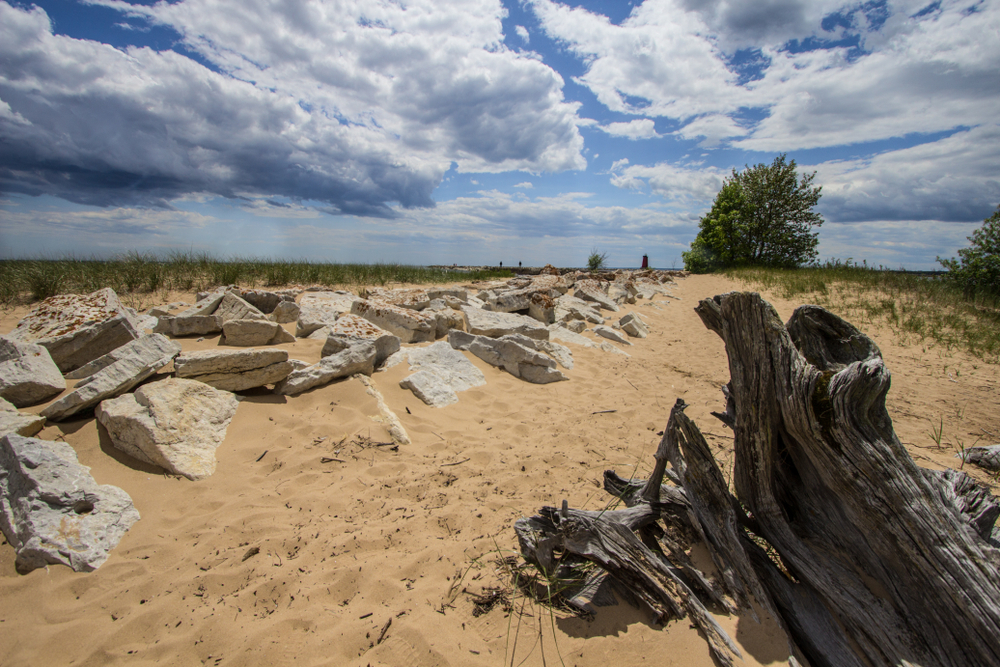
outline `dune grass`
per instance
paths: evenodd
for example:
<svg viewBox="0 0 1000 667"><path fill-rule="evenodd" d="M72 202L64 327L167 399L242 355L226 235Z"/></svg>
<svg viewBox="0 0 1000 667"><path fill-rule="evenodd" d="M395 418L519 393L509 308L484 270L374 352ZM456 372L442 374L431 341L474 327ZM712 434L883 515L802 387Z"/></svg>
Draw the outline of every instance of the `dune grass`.
<svg viewBox="0 0 1000 667"><path fill-rule="evenodd" d="M132 252L107 260L85 259L34 259L0 260L0 304L7 306L29 303L63 293L88 293L108 286L124 297L167 291L198 291L224 285L237 284L243 287L275 287L289 285L360 286L383 286L393 283L429 284L513 277L509 271L488 270L464 272L435 268L387 263L349 264L245 258L218 259L206 254L175 253L163 258L148 254Z"/></svg>
<svg viewBox="0 0 1000 667"><path fill-rule="evenodd" d="M949 349L962 349L979 358L995 362L1000 360L1000 302L991 297L967 298L960 289L941 277L932 277L872 268L847 262L833 261L821 266L790 270L758 268L729 269L725 274L754 288L773 291L783 297L820 305L861 327L865 324L888 325L904 342L912 340L935 343Z"/></svg>

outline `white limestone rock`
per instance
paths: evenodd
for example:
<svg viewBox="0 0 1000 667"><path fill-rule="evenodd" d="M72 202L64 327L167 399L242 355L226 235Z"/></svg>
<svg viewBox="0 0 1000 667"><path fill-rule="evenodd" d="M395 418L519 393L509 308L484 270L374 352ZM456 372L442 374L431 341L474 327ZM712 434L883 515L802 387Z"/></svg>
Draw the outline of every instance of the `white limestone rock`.
<svg viewBox="0 0 1000 667"><path fill-rule="evenodd" d="M536 319L512 313L504 313L487 311L465 305L461 310L465 315L467 324L466 331L472 334L495 338L510 334L518 333L528 337L547 341L549 334L548 329Z"/></svg>
<svg viewBox="0 0 1000 667"><path fill-rule="evenodd" d="M423 313L435 317L435 338L441 338L447 335L448 331L455 329L464 330L466 323L465 317L461 310L456 310L454 306L460 309L463 303L452 297L448 297L455 306L451 305L444 299L433 299Z"/></svg>
<svg viewBox="0 0 1000 667"><path fill-rule="evenodd" d="M43 409L41 415L52 421L62 421L79 412L97 405L101 401L127 392L151 376L180 353L182 346L160 334L149 334L128 344L125 350L116 351L117 360L77 383L72 391Z"/></svg>
<svg viewBox="0 0 1000 667"><path fill-rule="evenodd" d="M599 310L586 301L570 295L564 295L556 299L556 304L554 316L556 321L562 321L583 320L595 324L603 324L604 319Z"/></svg>
<svg viewBox="0 0 1000 667"><path fill-rule="evenodd" d="M86 295L58 295L45 300L30 312L7 337L16 341L43 345L49 352L52 360L61 372L71 371L137 338L139 334L136 317L122 305L114 291L108 287Z"/></svg>
<svg viewBox="0 0 1000 667"><path fill-rule="evenodd" d="M602 283L598 281L590 279L586 279L575 282L573 295L586 301L597 303L601 308L615 312L619 311L618 305L609 297L602 287Z"/></svg>
<svg viewBox="0 0 1000 667"><path fill-rule="evenodd" d="M80 464L73 448L63 442L42 440L10 434L0 439L0 528L16 552L16 568L23 573L50 564L64 564L79 572L92 571L105 562L110 552L139 517L128 494L118 487L96 484L87 467Z"/></svg>
<svg viewBox="0 0 1000 667"><path fill-rule="evenodd" d="M300 310L295 335L299 338L305 338L321 327L334 324L338 317L342 314L351 312L353 302L359 300L358 296L346 291L337 291L333 292L325 291L326 292L309 293L302 296L299 305Z"/></svg>
<svg viewBox="0 0 1000 667"><path fill-rule="evenodd" d="M169 378L142 386L134 393L103 401L95 411L96 418L106 429L114 446L136 459L159 467L192 480L204 479L214 473L217 465L215 451L225 438L227 429L238 407L238 400L231 392L218 390L200 381L177 378Z"/></svg>
<svg viewBox="0 0 1000 667"><path fill-rule="evenodd" d="M25 407L38 404L62 392L67 387L64 378L45 347L0 336L0 397L9 401L17 407Z"/></svg>
<svg viewBox="0 0 1000 667"><path fill-rule="evenodd" d="M285 379L296 367L289 361L287 349L271 349L223 350L207 350L182 354L175 359L174 366L176 377L196 380L222 390L235 392L278 383Z"/></svg>
<svg viewBox="0 0 1000 667"><path fill-rule="evenodd" d="M226 345L243 347L294 342L296 338L288 332L279 324L267 320L251 319L236 319L223 322L223 329L224 341Z"/></svg>
<svg viewBox="0 0 1000 667"><path fill-rule="evenodd" d="M399 337L402 343L413 343L434 340L436 328L436 319L417 311L402 307L376 301L358 300L352 304L351 313L364 318L391 333Z"/></svg>
<svg viewBox="0 0 1000 667"><path fill-rule="evenodd" d="M491 365L502 368L514 376L533 383L542 384L569 379L555 368L556 362L551 358L524 344L524 337L511 335L498 338L492 338L452 330L449 334L449 344L454 348L467 350Z"/></svg>
<svg viewBox="0 0 1000 667"><path fill-rule="evenodd" d="M235 320L255 320L268 321L267 316L259 310L233 292L227 292L223 297L218 307L213 313L220 321L223 326L227 322Z"/></svg>
<svg viewBox="0 0 1000 667"><path fill-rule="evenodd" d="M265 314L271 315L282 303L294 303L296 296L302 291L295 289L289 289L278 291L278 292L253 289L244 289L239 291L239 296L245 301Z"/></svg>
<svg viewBox="0 0 1000 667"><path fill-rule="evenodd" d="M627 357L631 357L631 355L617 347L611 343L607 341L602 341L596 346L601 350L606 352L623 356Z"/></svg>
<svg viewBox="0 0 1000 667"><path fill-rule="evenodd" d="M533 318L546 325L556 322L556 306L555 301L549 293L537 292L531 296L528 312L529 317Z"/></svg>
<svg viewBox="0 0 1000 667"><path fill-rule="evenodd" d="M487 383L484 374L462 354L444 340L423 348L408 349L408 358L410 369L417 371L401 381L400 386L405 389L409 389L425 403L434 407L443 407L458 401L457 393Z"/></svg>
<svg viewBox="0 0 1000 667"><path fill-rule="evenodd" d="M415 289L396 289L374 288L368 291L367 300L388 304L412 310L421 311L427 307L432 299L427 290L419 288Z"/></svg>
<svg viewBox="0 0 1000 667"><path fill-rule="evenodd" d="M45 419L37 415L19 412L14 405L0 397L0 437L9 434L14 434L27 437L35 436L44 426Z"/></svg>
<svg viewBox="0 0 1000 667"><path fill-rule="evenodd" d="M309 389L329 383L336 379L359 373L369 376L374 372L374 364L377 353L375 345L369 342L363 342L325 358L303 370L296 370L274 388L275 393L287 395L297 395Z"/></svg>
<svg viewBox="0 0 1000 667"><path fill-rule="evenodd" d="M554 323L549 329L552 340L560 341L577 345L588 348L598 347L592 340L578 333Z"/></svg>
<svg viewBox="0 0 1000 667"><path fill-rule="evenodd" d="M329 328L329 332L321 352L321 357L326 357L337 353L361 342L370 342L374 344L377 352L375 363L376 367L380 367L386 359L400 349L400 338L392 334L362 317L348 313L343 315Z"/></svg>
<svg viewBox="0 0 1000 667"><path fill-rule="evenodd" d="M646 338L649 332L648 327L637 313L629 313L621 318L618 323L623 331L630 336L640 338Z"/></svg>
<svg viewBox="0 0 1000 667"><path fill-rule="evenodd" d="M594 333L607 339L615 342L627 345L633 345L627 338L617 331L610 327L599 325L593 328Z"/></svg>
<svg viewBox="0 0 1000 667"><path fill-rule="evenodd" d="M280 324L295 322L300 318L300 308L298 304L293 301L281 301L269 315L269 319Z"/></svg>
<svg viewBox="0 0 1000 667"><path fill-rule="evenodd" d="M176 315L160 315L157 325L153 328L153 332L176 337L194 335L205 335L221 331L222 321L214 314L226 294L225 290L217 290L206 295L192 307Z"/></svg>

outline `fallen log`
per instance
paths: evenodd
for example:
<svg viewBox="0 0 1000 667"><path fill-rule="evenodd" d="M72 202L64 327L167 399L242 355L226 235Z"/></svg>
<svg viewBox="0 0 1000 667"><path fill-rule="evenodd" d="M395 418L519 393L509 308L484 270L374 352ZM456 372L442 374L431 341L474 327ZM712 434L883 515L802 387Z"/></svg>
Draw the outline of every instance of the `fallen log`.
<svg viewBox="0 0 1000 667"><path fill-rule="evenodd" d="M707 611L712 606L733 612L739 607L755 618L754 604L767 611L788 634L790 660L803 659L814 665L1000 665L1000 552L992 538L1000 503L963 472L919 469L896 437L884 403L891 379L875 343L844 320L816 306L799 307L785 326L769 303L752 293L732 293L702 301L695 310L726 346L732 380L724 390L725 411L716 415L734 430L734 468L732 493L697 426L685 414L683 400L675 404L655 456L654 472L648 480L624 480L608 470L604 487L629 508L595 513L548 509L515 525L525 560L553 572L562 557L585 559L599 565L618 587L628 589L663 618L688 614L705 635L719 663L729 665L740 653ZM705 542L718 571L714 580L697 570L684 555L678 536L695 536Z"/></svg>

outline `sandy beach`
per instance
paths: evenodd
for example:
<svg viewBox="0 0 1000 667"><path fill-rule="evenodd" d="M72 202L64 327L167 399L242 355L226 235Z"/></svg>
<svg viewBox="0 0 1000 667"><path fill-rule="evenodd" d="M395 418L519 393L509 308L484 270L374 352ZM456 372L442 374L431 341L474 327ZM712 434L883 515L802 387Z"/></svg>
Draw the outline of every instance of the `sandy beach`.
<svg viewBox="0 0 1000 667"><path fill-rule="evenodd" d="M11 545L0 544L0 665L472 665L659 665L712 666L707 643L686 618L656 626L647 612L624 605L604 609L590 621L513 596L514 614L499 606L477 614L472 597L493 587L510 588L497 561L517 553L513 522L564 499L577 508L601 509L610 497L599 487L603 470L612 469L625 477L646 477L671 405L681 396L727 472L731 465L732 433L709 413L724 406L721 390L729 375L723 344L692 311L698 300L745 287L719 276L692 276L677 280L671 295L627 306L649 321L651 334L626 349L631 357L571 345L575 364L564 383L529 385L465 352L487 378L486 385L460 393L458 404L430 408L398 383L411 372L404 362L371 377L413 441L393 448L374 399L357 379L344 379L290 398L261 390L245 393L218 454L218 469L198 483L169 475L116 451L92 416L46 427L37 437L68 442L99 483L117 485L129 493L141 516L98 571L78 574L63 565L17 574ZM886 328L855 321L879 345L894 380L886 402L897 434L919 466L959 468L955 446L1000 443L997 365L918 341L903 344ZM747 665L787 665L787 642L770 619L719 615L718 621L740 645ZM302 339L281 346L295 359L318 362L323 341ZM185 351L218 347L217 336L179 339ZM785 320L800 304L764 294ZM9 332L29 308L3 312L0 331ZM970 465L963 469L998 493L994 478ZM168 298L194 303L194 294L174 294ZM931 435L942 424L941 446Z"/></svg>

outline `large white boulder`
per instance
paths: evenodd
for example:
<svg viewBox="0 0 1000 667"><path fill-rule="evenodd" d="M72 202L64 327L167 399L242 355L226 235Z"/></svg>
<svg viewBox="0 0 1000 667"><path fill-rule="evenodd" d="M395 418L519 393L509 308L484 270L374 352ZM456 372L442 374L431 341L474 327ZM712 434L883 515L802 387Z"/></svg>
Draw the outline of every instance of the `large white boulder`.
<svg viewBox="0 0 1000 667"><path fill-rule="evenodd" d="M295 342L295 337L284 329L280 324L268 320L254 319L234 319L223 322L222 327L225 345L244 347Z"/></svg>
<svg viewBox="0 0 1000 667"><path fill-rule="evenodd" d="M556 321L562 321L583 320L595 324L603 324L604 319L599 310L586 301L567 294L556 299L554 316Z"/></svg>
<svg viewBox="0 0 1000 667"><path fill-rule="evenodd" d="M417 371L401 381L400 386L405 389L409 389L425 403L434 407L443 407L458 401L457 393L487 383L484 374L460 352L452 347L448 342L442 341L423 348L408 349L407 355L411 370Z"/></svg>
<svg viewBox="0 0 1000 667"><path fill-rule="evenodd" d="M24 407L38 404L62 392L66 386L65 380L45 347L0 336L0 397L9 401L17 407Z"/></svg>
<svg viewBox="0 0 1000 667"><path fill-rule="evenodd" d="M299 303L300 312L295 333L296 337L303 338L308 336L321 327L334 324L341 314L351 312L353 302L359 300L358 296L346 291L337 291L333 292L326 292L308 293L302 296Z"/></svg>
<svg viewBox="0 0 1000 667"><path fill-rule="evenodd" d="M160 334L149 334L130 343L122 350L116 350L117 360L77 383L72 391L43 409L41 415L52 421L61 421L83 410L93 407L103 400L127 392L151 376L181 352L181 345Z"/></svg>
<svg viewBox="0 0 1000 667"><path fill-rule="evenodd" d="M468 332L472 334L494 338L516 333L537 339L548 339L549 335L547 328L540 322L532 318L514 313L505 313L488 311L470 306L465 306L461 309L466 318Z"/></svg>
<svg viewBox="0 0 1000 667"><path fill-rule="evenodd" d="M136 314L122 305L114 291L108 287L86 295L58 295L45 300L30 312L7 337L16 341L39 344L47 348L53 361L61 372L71 371L137 338L139 334Z"/></svg>
<svg viewBox="0 0 1000 667"><path fill-rule="evenodd" d="M436 328L436 319L415 310L377 301L359 300L352 304L351 313L360 316L393 334L399 337L402 343L414 343L434 340Z"/></svg>
<svg viewBox="0 0 1000 667"><path fill-rule="evenodd" d="M177 377L190 379L199 381L221 390L235 392L278 383L285 379L294 369L294 365L290 362L287 350L279 349L262 349L228 350L219 349L193 352L180 355L174 361L174 370Z"/></svg>
<svg viewBox="0 0 1000 667"><path fill-rule="evenodd" d="M503 368L512 375L532 383L542 384L569 379L555 368L556 362L551 358L526 345L524 336L505 336L498 338L491 338L453 330L449 335L449 343L452 347L469 351L481 359L494 366Z"/></svg>
<svg viewBox="0 0 1000 667"><path fill-rule="evenodd" d="M238 408L238 401L232 393L216 389L202 382L178 378L169 378L142 386L134 393L103 401L95 411L96 418L106 429L114 446L137 460L152 464L192 480L204 479L214 472L217 464L215 451L225 438L227 428Z"/></svg>
<svg viewBox="0 0 1000 667"><path fill-rule="evenodd" d="M63 442L42 440L10 434L0 438L0 516L0 528L16 553L16 568L23 573L50 564L65 564L77 571L92 571L106 561L110 552L139 517L128 494L118 487L96 484L87 467L80 464L73 448Z"/></svg>
<svg viewBox="0 0 1000 667"><path fill-rule="evenodd" d="M400 350L400 338L362 317L348 313L341 315L335 323L328 328L327 338L321 353L321 357L326 357L353 346L361 342L370 342L374 344L377 352L375 363L376 367L381 366L387 357Z"/></svg>
<svg viewBox="0 0 1000 667"><path fill-rule="evenodd" d="M374 365L377 352L374 343L363 342L322 359L317 363L304 369L294 371L274 389L275 393L287 395L296 395L309 389L329 383L336 379L359 373L369 376L374 372Z"/></svg>

